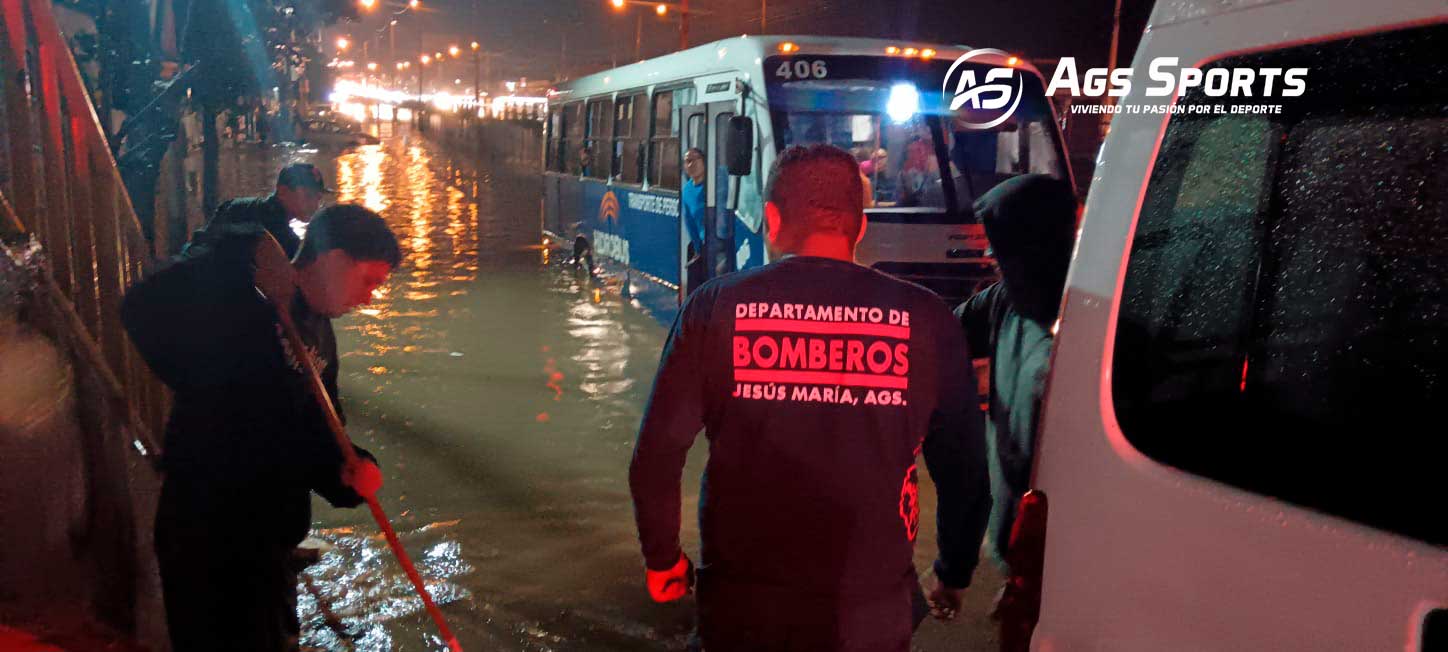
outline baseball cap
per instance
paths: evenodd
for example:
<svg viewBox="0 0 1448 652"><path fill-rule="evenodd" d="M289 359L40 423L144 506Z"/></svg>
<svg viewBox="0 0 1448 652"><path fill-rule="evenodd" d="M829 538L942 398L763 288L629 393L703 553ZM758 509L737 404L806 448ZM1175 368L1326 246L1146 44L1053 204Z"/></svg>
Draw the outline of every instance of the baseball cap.
<svg viewBox="0 0 1448 652"><path fill-rule="evenodd" d="M310 188L325 193L331 193L336 192L326 186L321 172L314 165L306 163L294 163L282 168L278 174L276 185L294 188Z"/></svg>

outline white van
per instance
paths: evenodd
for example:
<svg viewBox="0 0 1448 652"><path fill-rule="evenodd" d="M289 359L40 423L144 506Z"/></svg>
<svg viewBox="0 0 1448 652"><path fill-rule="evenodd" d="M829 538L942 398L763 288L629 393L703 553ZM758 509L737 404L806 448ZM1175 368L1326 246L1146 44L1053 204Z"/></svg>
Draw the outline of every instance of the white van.
<svg viewBox="0 0 1448 652"><path fill-rule="evenodd" d="M1448 650L1448 456L1448 311L1448 4L1441 0L1172 0L1158 3L1133 65L1135 78L1101 152L1066 290L1032 478L1037 500L1027 500L1016 533L1026 555L1020 585L1041 590L1031 649L1042 651ZM1203 69L1307 69L1303 94L1293 97L1146 96L1148 66L1160 56ZM1242 113L1234 106L1281 105L1281 113Z"/></svg>

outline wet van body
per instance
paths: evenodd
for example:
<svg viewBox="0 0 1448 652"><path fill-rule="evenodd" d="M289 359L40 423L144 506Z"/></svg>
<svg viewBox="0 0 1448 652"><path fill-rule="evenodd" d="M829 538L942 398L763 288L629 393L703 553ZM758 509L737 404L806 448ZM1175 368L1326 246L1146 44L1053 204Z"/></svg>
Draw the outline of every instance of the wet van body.
<svg viewBox="0 0 1448 652"><path fill-rule="evenodd" d="M956 125L960 115L942 91L953 62L971 48L873 39L800 36L749 36L719 41L559 84L550 96L544 184L543 231L548 240L570 247L580 236L591 245L597 264L624 277L624 289L654 316L670 322L689 290L691 245L707 262L693 278L695 284L724 273L766 264L762 233L764 187L776 154L791 145L827 142L857 153L871 182L870 226L858 252L859 262L929 287L954 303L993 277L981 227L970 213L972 199L1006 178L1032 171L1070 180L1052 105L1045 99L1042 77L1028 62L1002 52L982 53L956 71L1009 67L1023 90L1013 118L996 128L975 132ZM685 214L688 184L682 169L684 153L696 146L705 153L705 177L701 192L703 241L691 237ZM730 120L737 116L750 119L753 137L749 174L729 175L726 160ZM945 184L941 170L952 172Z"/></svg>
<svg viewBox="0 0 1448 652"><path fill-rule="evenodd" d="M1443 610L1448 604L1448 530L1442 453L1442 408L1448 404L1448 174L1448 6L1441 1L1159 1L1133 65L1135 80L1105 143L1087 203L1058 328L1032 485L1040 496L1024 528L1045 536L1039 620L1030 643L1033 650L1448 650ZM1146 96L1147 69L1158 56L1199 68L1306 69L1304 93L1283 97ZM1221 112L1165 113L1173 105L1225 105ZM1280 103L1280 115L1233 107Z"/></svg>

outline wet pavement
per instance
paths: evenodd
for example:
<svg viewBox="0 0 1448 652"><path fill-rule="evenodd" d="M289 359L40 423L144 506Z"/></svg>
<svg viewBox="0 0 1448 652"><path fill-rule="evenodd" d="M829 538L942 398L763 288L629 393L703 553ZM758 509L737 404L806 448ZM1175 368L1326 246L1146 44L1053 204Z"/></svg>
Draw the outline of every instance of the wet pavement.
<svg viewBox="0 0 1448 652"><path fill-rule="evenodd" d="M473 173L422 139L401 133L378 144L339 152L272 149L260 170L279 158L314 160L335 183L338 201L362 203L380 212L398 234L406 258L373 305L336 322L341 356L341 390L351 436L379 458L386 480L380 499L464 648L470 650L680 650L692 626L692 601L653 605L644 589L626 475L631 447L665 333L664 326L619 296L607 282L577 271L539 242L539 180L531 168ZM327 650L446 650L366 510L336 510L317 500L314 536L328 545L320 562L305 571L299 590L304 645ZM947 626L928 621L916 641L918 650L993 649L984 614L999 578L990 571L979 574L960 622ZM695 510L704 446L695 446L685 473L684 546L698 551ZM933 557L934 523L923 520L916 565L924 571ZM244 191L261 191L268 175L243 173L235 180ZM933 514L934 493L922 482L923 513Z"/></svg>

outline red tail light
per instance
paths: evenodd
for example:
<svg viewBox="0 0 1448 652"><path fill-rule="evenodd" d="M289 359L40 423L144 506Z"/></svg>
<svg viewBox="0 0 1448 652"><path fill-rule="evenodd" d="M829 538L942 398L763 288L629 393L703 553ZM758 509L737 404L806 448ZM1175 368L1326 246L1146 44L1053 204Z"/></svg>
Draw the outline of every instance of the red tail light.
<svg viewBox="0 0 1448 652"><path fill-rule="evenodd" d="M1006 652L1028 651L1033 630L1039 619L1040 612L1048 506L1046 494L1032 489L1022 497L1011 533L1006 557L1011 570L999 608L1001 635L1001 651Z"/></svg>

